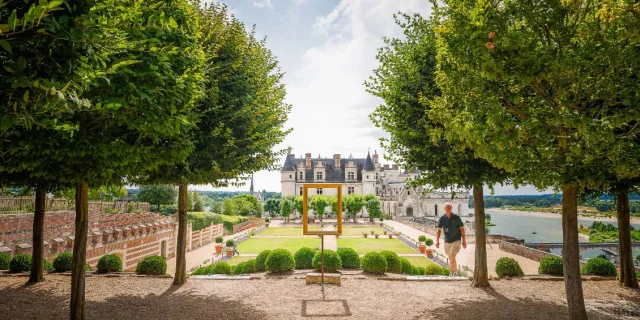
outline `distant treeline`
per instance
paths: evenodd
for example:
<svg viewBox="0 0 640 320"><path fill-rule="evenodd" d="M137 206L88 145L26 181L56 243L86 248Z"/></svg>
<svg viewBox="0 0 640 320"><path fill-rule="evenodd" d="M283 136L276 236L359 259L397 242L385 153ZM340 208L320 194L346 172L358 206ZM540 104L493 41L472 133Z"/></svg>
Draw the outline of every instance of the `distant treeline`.
<svg viewBox="0 0 640 320"><path fill-rule="evenodd" d="M240 195L250 193L246 191L197 191L202 195L207 197L215 201L223 201L227 198L233 198ZM269 192L265 190L260 191L264 200L271 199L281 199L281 192ZM134 200L139 191L138 189L128 188L127 190L129 197L130 195Z"/></svg>
<svg viewBox="0 0 640 320"><path fill-rule="evenodd" d="M515 207L530 207L547 208L556 205L561 205L562 199L562 194L544 194L540 195L514 195L492 196L485 196L485 208L493 208L506 206ZM614 201L614 197L608 195L604 195L598 198L592 198L581 201L579 201L579 205L584 206L595 207L598 211L603 212L614 210L616 205ZM630 208L632 213L640 213L640 202L636 202L640 199L640 195L634 193L629 196L631 201ZM469 207L473 209L473 196L471 196L469 202Z"/></svg>

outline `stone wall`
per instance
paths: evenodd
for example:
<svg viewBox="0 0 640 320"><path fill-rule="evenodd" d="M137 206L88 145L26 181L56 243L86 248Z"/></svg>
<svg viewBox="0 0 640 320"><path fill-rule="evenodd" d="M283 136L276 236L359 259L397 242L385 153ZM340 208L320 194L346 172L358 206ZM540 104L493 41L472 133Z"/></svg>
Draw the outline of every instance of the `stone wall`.
<svg viewBox="0 0 640 320"><path fill-rule="evenodd" d="M527 247L523 245L518 244L505 241L501 241L499 245L500 250L518 255L524 257L537 261L540 261L543 257L554 255L554 254L547 252Z"/></svg>
<svg viewBox="0 0 640 320"><path fill-rule="evenodd" d="M99 258L106 254L115 254L121 257L124 271L134 271L137 263L145 257L152 255L159 255L169 259L175 256L174 241L177 237L177 224L173 218L150 213L103 214L93 210L89 215L89 228L87 244L87 262L90 266L95 267ZM60 252L72 252L73 248L75 228L75 211L58 211L45 213L45 258L51 262ZM0 215L0 251L12 255L23 253L32 254L32 232L33 214L15 214L13 215ZM222 225L213 225L200 231L192 232L190 222L187 229L188 239L187 250L191 250L212 242L215 237L222 234Z"/></svg>

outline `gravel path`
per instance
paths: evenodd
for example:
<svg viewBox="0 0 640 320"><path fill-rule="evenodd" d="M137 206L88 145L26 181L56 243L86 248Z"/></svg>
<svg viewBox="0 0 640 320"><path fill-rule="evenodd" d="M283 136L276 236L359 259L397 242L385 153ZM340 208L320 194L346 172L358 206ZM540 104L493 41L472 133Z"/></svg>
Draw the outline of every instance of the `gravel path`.
<svg viewBox="0 0 640 320"><path fill-rule="evenodd" d="M290 276L275 277L262 275L263 279L246 281L219 281L190 279L183 287L171 286L171 279L125 277L111 278L94 276L87 278L86 311L88 319L301 319L311 316L315 319L333 319L339 315L351 319L568 319L564 302L564 286L562 282L522 280L492 281L493 289L484 290L471 288L468 282L415 282L383 281L372 278L343 277L342 286L326 286L324 298L319 285L305 285L304 280ZM67 319L70 276L48 275L45 283L25 287L26 277L0 277L1 319ZM615 281L584 281L584 288L590 319L630 319L640 317L640 292L620 288Z"/></svg>

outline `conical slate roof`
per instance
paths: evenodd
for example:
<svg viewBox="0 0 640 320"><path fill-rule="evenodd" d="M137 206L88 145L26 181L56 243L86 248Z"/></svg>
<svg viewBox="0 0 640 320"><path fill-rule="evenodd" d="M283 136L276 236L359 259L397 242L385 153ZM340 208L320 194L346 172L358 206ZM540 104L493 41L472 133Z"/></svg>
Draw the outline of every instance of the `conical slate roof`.
<svg viewBox="0 0 640 320"><path fill-rule="evenodd" d="M375 167L371 157L369 153L368 153L364 167L364 171L375 171Z"/></svg>
<svg viewBox="0 0 640 320"><path fill-rule="evenodd" d="M291 155L287 155L284 165L281 170L282 171L295 171L295 167L293 163Z"/></svg>

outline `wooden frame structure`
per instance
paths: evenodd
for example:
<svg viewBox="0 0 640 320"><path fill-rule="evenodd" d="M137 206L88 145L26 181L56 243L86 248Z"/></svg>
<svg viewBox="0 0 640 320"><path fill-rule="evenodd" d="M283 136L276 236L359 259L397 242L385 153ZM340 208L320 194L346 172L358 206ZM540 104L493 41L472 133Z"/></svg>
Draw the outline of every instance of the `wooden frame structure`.
<svg viewBox="0 0 640 320"><path fill-rule="evenodd" d="M303 235L316 235L320 236L327 235L334 235L338 236L342 234L342 184L305 184L303 187L303 208L302 212L303 216ZM333 231L309 231L308 228L308 188L337 189L337 230Z"/></svg>

